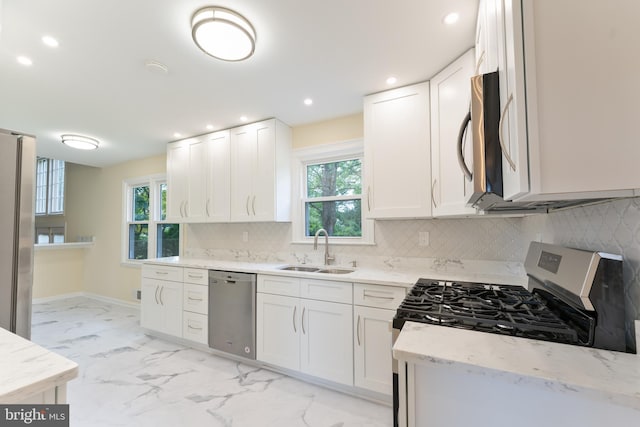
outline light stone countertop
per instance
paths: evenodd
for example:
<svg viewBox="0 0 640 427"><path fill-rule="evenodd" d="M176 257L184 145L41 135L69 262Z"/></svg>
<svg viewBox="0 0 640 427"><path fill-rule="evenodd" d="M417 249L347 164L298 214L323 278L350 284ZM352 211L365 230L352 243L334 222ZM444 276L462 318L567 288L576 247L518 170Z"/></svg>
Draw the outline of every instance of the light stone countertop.
<svg viewBox="0 0 640 427"><path fill-rule="evenodd" d="M4 404L18 403L32 396L53 388L67 383L78 375L78 364L4 329L0 328L0 402Z"/></svg>
<svg viewBox="0 0 640 427"><path fill-rule="evenodd" d="M521 285L526 287L527 283L526 277L513 271L512 264L493 261L457 261L453 267L443 266L436 263L427 267L406 269L407 268L376 268L340 266L331 265L330 268L340 268L353 269L353 272L346 274L331 274L311 272L287 271L279 269L290 264L282 263L261 263L178 257L169 257L149 260L146 264L168 265L216 270L231 271L328 280L374 284L393 286L410 287L420 278L444 280L475 281L487 283ZM319 268L326 268L323 266L315 266Z"/></svg>
<svg viewBox="0 0 640 427"><path fill-rule="evenodd" d="M640 355L591 348L494 334L435 325L406 322L393 348L394 358L408 362L426 365L431 364L446 365L465 372L502 378L514 384L538 384L562 393L576 393L640 410ZM640 342L640 319L635 324L637 342Z"/></svg>

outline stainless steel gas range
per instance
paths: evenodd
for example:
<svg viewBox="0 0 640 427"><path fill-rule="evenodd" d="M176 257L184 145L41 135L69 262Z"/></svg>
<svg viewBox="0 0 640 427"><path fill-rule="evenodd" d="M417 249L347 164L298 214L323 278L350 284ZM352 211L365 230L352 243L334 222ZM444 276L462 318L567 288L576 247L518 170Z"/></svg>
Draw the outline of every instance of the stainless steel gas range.
<svg viewBox="0 0 640 427"><path fill-rule="evenodd" d="M524 265L529 279L528 290L521 286L480 283L443 281L422 278L415 284L397 310L393 323L394 342L406 321L425 323L519 337L626 352L635 352L635 344L625 337L633 334L625 334L625 311L621 256L573 249L532 241ZM393 361L393 373L394 425L397 426L398 396L397 361Z"/></svg>

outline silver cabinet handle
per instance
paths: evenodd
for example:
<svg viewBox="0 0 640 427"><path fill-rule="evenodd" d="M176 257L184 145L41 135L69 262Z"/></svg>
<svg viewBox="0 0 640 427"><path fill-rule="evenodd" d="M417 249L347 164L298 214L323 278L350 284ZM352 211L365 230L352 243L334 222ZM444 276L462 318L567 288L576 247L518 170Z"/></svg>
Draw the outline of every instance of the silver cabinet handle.
<svg viewBox="0 0 640 427"><path fill-rule="evenodd" d="M357 320L357 324L356 333L358 346L361 346L360 333L360 323L361 317L359 314Z"/></svg>
<svg viewBox="0 0 640 427"><path fill-rule="evenodd" d="M209 204L210 206L210 199L208 198L206 202L205 208L206 216L209 217L210 217Z"/></svg>
<svg viewBox="0 0 640 427"><path fill-rule="evenodd" d="M249 208L249 204L250 196L247 196L245 207L246 209L247 216L250 216Z"/></svg>
<svg viewBox="0 0 640 427"><path fill-rule="evenodd" d="M193 298L189 296L188 299L188 300L193 301L198 301L200 302L204 300L201 298Z"/></svg>
<svg viewBox="0 0 640 427"><path fill-rule="evenodd" d="M294 306L293 316L292 317L293 327L294 333L297 333L296 323L295 321L297 309L297 306Z"/></svg>
<svg viewBox="0 0 640 427"><path fill-rule="evenodd" d="M363 298L374 298L388 300L392 300L395 298L392 296L390 297L373 295L368 293L365 291L363 291Z"/></svg>
<svg viewBox="0 0 640 427"><path fill-rule="evenodd" d="M182 201L180 205L180 216L184 218L186 215L186 211L185 206L186 202L184 201Z"/></svg>
<svg viewBox="0 0 640 427"><path fill-rule="evenodd" d="M168 272L158 271L156 271L156 275L168 275Z"/></svg>
<svg viewBox="0 0 640 427"><path fill-rule="evenodd" d="M461 169L467 180L472 181L472 174L467 165L464 157L463 146L464 137L468 126L471 121L471 112L469 111L463 120L460 127L458 137L458 142L457 151L458 163Z"/></svg>
<svg viewBox="0 0 640 427"><path fill-rule="evenodd" d="M254 217L256 215L255 204L256 199L256 195L254 195L252 201L252 209Z"/></svg>
<svg viewBox="0 0 640 427"><path fill-rule="evenodd" d="M156 286L155 293L155 299L157 306L159 303L158 296L159 286Z"/></svg>
<svg viewBox="0 0 640 427"><path fill-rule="evenodd" d="M307 334L306 333L304 325L304 322L306 307L303 307L303 310L301 318L301 323L303 334Z"/></svg>
<svg viewBox="0 0 640 427"><path fill-rule="evenodd" d="M162 286L161 285L160 290L159 296L160 304L164 306L164 303L162 299L163 289L164 291L164 286Z"/></svg>
<svg viewBox="0 0 640 427"><path fill-rule="evenodd" d="M434 194L435 190L435 186L437 182L437 179L434 179L432 183L431 190L431 198L432 204L436 209L438 206L438 205L435 200Z"/></svg>
<svg viewBox="0 0 640 427"><path fill-rule="evenodd" d="M188 277L194 279L202 279L203 277L203 275L199 274L201 275L195 275L191 273L188 273Z"/></svg>
<svg viewBox="0 0 640 427"><path fill-rule="evenodd" d="M198 330L203 330L203 328L201 327L194 327L190 325L192 324L188 323L188 327L189 329Z"/></svg>
<svg viewBox="0 0 640 427"><path fill-rule="evenodd" d="M185 201L185 215L183 216L188 217L189 217L188 210L188 201Z"/></svg>
<svg viewBox="0 0 640 427"><path fill-rule="evenodd" d="M368 211L371 211L370 194L370 186L368 186L367 191L367 203Z"/></svg>
<svg viewBox="0 0 640 427"><path fill-rule="evenodd" d="M502 152L505 158L514 172L516 171L516 166L509 153L508 153L504 144L503 136L503 132L504 118L508 111L509 106L513 100L513 94L510 94L506 104L502 112L499 122L499 141Z"/></svg>

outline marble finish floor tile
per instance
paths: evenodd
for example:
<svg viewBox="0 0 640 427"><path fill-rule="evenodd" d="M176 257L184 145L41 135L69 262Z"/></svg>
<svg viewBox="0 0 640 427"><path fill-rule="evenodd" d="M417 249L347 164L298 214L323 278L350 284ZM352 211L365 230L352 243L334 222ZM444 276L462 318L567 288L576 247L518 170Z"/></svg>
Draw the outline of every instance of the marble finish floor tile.
<svg viewBox="0 0 640 427"><path fill-rule="evenodd" d="M303 382L280 374L146 335L139 325L138 309L114 305L91 299L78 297L33 305L33 341L80 364L80 376L68 384L68 400L72 427L143 426L225 426L331 427L392 426L392 410L388 407Z"/></svg>

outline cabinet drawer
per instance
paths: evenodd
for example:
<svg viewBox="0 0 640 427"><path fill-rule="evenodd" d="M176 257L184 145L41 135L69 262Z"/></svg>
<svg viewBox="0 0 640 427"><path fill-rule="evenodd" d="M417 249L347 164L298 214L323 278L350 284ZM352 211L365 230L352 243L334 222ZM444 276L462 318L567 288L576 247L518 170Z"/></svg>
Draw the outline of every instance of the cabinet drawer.
<svg viewBox="0 0 640 427"><path fill-rule="evenodd" d="M184 274L183 281L186 283L190 283L202 285L208 285L208 270L204 269L192 268L184 268Z"/></svg>
<svg viewBox="0 0 640 427"><path fill-rule="evenodd" d="M398 287L378 285L369 284L355 283L354 286L354 305L391 309L395 310L403 300L407 293L407 289L403 287Z"/></svg>
<svg viewBox="0 0 640 427"><path fill-rule="evenodd" d="M188 283L184 283L183 300L183 309L190 312L199 313L205 315L208 313L208 286L199 285Z"/></svg>
<svg viewBox="0 0 640 427"><path fill-rule="evenodd" d="M311 279L301 279L300 293L300 297L310 299L351 304L353 300L352 293L352 283L335 281Z"/></svg>
<svg viewBox="0 0 640 427"><path fill-rule="evenodd" d="M208 324L206 315L188 312L184 312L183 317L183 338L203 344L208 345Z"/></svg>
<svg viewBox="0 0 640 427"><path fill-rule="evenodd" d="M292 277L275 276L265 275L258 275L257 284L257 292L297 297L300 296L300 279Z"/></svg>
<svg viewBox="0 0 640 427"><path fill-rule="evenodd" d="M181 267L166 266L156 265L152 265L144 264L142 270L142 277L163 280L179 282L183 282L183 268Z"/></svg>

